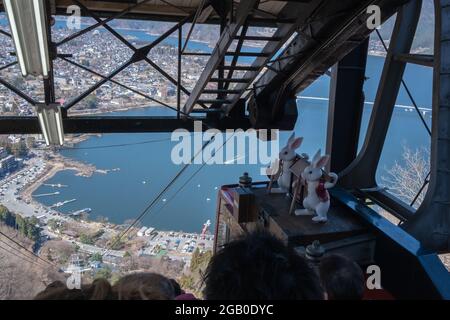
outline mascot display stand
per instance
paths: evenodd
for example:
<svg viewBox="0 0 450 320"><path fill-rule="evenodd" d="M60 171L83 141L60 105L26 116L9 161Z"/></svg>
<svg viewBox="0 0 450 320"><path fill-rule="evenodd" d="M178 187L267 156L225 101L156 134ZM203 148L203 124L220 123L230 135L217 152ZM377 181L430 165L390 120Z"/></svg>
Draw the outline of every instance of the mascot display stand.
<svg viewBox="0 0 450 320"><path fill-rule="evenodd" d="M315 216L311 219L315 222L326 222L328 219L327 215L330 205L330 197L327 190L335 186L339 177L334 173L325 173L324 168L328 163L329 159L328 155L321 156L320 149L309 163L309 158L306 154L299 155L294 151L302 145L303 137L296 138L293 133L284 148L279 152L279 159L269 171L275 173L270 176L270 181L268 188L268 193L284 193L292 197L289 213L294 213L299 216L308 215ZM302 204L304 208L293 211L297 203ZM272 187L275 181L277 181L277 188Z"/></svg>

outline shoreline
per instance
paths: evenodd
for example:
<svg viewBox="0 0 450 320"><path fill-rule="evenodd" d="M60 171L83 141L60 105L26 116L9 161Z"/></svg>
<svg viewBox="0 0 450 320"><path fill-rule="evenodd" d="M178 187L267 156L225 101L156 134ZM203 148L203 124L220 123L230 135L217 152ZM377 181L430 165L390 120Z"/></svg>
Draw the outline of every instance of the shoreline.
<svg viewBox="0 0 450 320"><path fill-rule="evenodd" d="M124 106L116 109L110 110L86 110L88 111L82 110L74 110L69 114L72 116L82 116L97 115L101 114L110 115L114 116L113 113L120 112L126 112L132 110L136 110L148 108L166 108L170 110L172 109L170 109L163 105L158 105L155 101L155 105L149 105L148 103L144 104L140 104L131 106ZM165 103L171 107L176 109L177 105L176 103L172 102L163 102ZM175 112L175 110L172 110L173 111Z"/></svg>
<svg viewBox="0 0 450 320"><path fill-rule="evenodd" d="M69 170L77 172L76 175L87 177L92 176L98 170L95 166L76 161L65 157L61 155L58 155L46 163L51 167L47 168L44 173L22 190L20 194L24 197L23 198L30 201L30 203L35 202L41 205L46 206L33 198L33 193L47 181L53 177L59 172ZM76 143L78 143L86 140L82 140Z"/></svg>
<svg viewBox="0 0 450 320"><path fill-rule="evenodd" d="M71 111L70 115L73 116L80 116L99 115L103 115L101 114L107 115L114 116L114 113L119 112L127 112L127 111L143 109L150 108L160 108L171 109L163 105L158 105L155 101L155 105L143 104L136 105L130 106L126 106L111 110L89 110L85 113L84 110L75 110ZM163 102L165 103L171 107L175 109L176 109L177 105L177 103L173 102ZM199 106L194 106L194 109L198 109L200 110L203 109ZM183 106L183 101L182 104Z"/></svg>

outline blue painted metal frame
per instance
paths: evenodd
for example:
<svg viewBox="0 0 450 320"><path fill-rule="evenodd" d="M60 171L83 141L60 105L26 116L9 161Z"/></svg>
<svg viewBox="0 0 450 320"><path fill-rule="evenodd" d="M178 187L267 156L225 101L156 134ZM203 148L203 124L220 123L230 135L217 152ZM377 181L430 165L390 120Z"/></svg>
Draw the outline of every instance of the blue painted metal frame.
<svg viewBox="0 0 450 320"><path fill-rule="evenodd" d="M419 242L405 231L387 220L375 211L364 204L350 193L339 187L335 187L330 192L333 198L351 209L368 224L370 228L374 231L377 237L377 243L375 251L375 260L381 269L381 279L383 286L393 294L396 298L417 299L441 299L450 300L450 274L445 267L439 258L436 253L423 248Z"/></svg>

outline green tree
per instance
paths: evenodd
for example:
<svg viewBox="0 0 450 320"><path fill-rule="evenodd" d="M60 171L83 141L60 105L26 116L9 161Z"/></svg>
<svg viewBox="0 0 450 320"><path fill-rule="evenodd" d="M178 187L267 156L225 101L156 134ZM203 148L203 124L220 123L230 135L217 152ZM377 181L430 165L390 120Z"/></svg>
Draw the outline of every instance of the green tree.
<svg viewBox="0 0 450 320"><path fill-rule="evenodd" d="M192 255L190 269L193 273L194 272L198 269L200 261L201 254L199 248L197 247L193 253Z"/></svg>
<svg viewBox="0 0 450 320"><path fill-rule="evenodd" d="M94 94L90 94L86 99L86 103L89 109L95 109L97 108L98 100L96 95Z"/></svg>
<svg viewBox="0 0 450 320"><path fill-rule="evenodd" d="M26 234L25 234L28 238L33 240L36 241L39 239L39 228L32 224L28 222L26 224Z"/></svg>
<svg viewBox="0 0 450 320"><path fill-rule="evenodd" d="M212 256L212 251L200 252L199 248L196 248L192 255L190 268L191 272L196 273L200 270L204 270L207 267Z"/></svg>
<svg viewBox="0 0 450 320"><path fill-rule="evenodd" d="M27 234L27 224L25 220L25 219L18 215L16 215L16 228L19 232L20 234L25 235Z"/></svg>
<svg viewBox="0 0 450 320"><path fill-rule="evenodd" d="M108 246L111 246L111 249L114 250L119 250L123 248L124 244L122 237L120 235L116 235L108 242Z"/></svg>
<svg viewBox="0 0 450 320"><path fill-rule="evenodd" d="M119 280L120 280L121 277L120 274L116 273L113 273L110 278L110 282L112 286L113 285Z"/></svg>
<svg viewBox="0 0 450 320"><path fill-rule="evenodd" d="M93 237L84 233L81 233L79 237L79 241L84 244L93 245L94 243L94 239L92 238Z"/></svg>
<svg viewBox="0 0 450 320"><path fill-rule="evenodd" d="M39 225L39 221L36 216L33 216L29 218L29 223L35 225Z"/></svg>
<svg viewBox="0 0 450 320"><path fill-rule="evenodd" d="M182 275L179 280L179 283L182 288L189 291L195 290L195 281L192 275Z"/></svg>
<svg viewBox="0 0 450 320"><path fill-rule="evenodd" d="M13 227L15 227L16 221L15 215L10 212L5 206L1 205L0 206L0 221L1 221L8 226Z"/></svg>
<svg viewBox="0 0 450 320"><path fill-rule="evenodd" d="M102 278L107 279L107 280L111 277L112 273L110 268L106 267L101 269L100 269L96 272L94 277L95 279Z"/></svg>
<svg viewBox="0 0 450 320"><path fill-rule="evenodd" d="M40 233L41 229L39 226L39 220L35 217L28 218L24 218L19 215L12 214L5 206L0 205L0 221L6 225L13 228L17 229L21 235L25 236L34 241L37 241L40 237Z"/></svg>
<svg viewBox="0 0 450 320"><path fill-rule="evenodd" d="M105 232L104 229L99 229L99 230L95 232L92 236L92 238L97 239L101 237Z"/></svg>
<svg viewBox="0 0 450 320"><path fill-rule="evenodd" d="M30 136L26 138L25 143L27 148L34 148L35 146L35 137Z"/></svg>
<svg viewBox="0 0 450 320"><path fill-rule="evenodd" d="M94 253L90 258L91 261L103 262L102 255L103 254L98 253Z"/></svg>
<svg viewBox="0 0 450 320"><path fill-rule="evenodd" d="M59 226L60 228L60 223L55 219L49 219L47 223L48 227L54 231L58 230Z"/></svg>
<svg viewBox="0 0 450 320"><path fill-rule="evenodd" d="M16 157L23 157L27 155L28 151L25 141L21 140L17 143L15 143L11 145L11 153Z"/></svg>

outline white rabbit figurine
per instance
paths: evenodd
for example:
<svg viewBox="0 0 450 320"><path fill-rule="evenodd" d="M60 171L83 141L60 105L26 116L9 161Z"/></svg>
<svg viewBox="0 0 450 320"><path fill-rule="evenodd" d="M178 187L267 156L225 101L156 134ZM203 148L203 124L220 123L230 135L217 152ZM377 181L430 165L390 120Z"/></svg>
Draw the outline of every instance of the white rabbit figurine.
<svg viewBox="0 0 450 320"><path fill-rule="evenodd" d="M323 173L322 168L326 166L329 160L329 156L327 155L321 156L321 150L319 149L309 166L305 168L302 174L302 177L307 186L307 196L303 201L303 205L305 209L298 209L294 211L296 215L317 215L311 219L315 222L327 222L327 215L330 205L330 196L327 190L335 186L338 179L338 175L334 173L327 174L332 178L332 182L326 182L323 178Z"/></svg>
<svg viewBox="0 0 450 320"><path fill-rule="evenodd" d="M271 189L270 193L288 193L290 188L290 184L292 183L291 178L292 174L289 169L294 162L297 156L295 150L299 148L303 141L303 137L295 138L295 132L290 137L288 141L286 146L281 150L279 154L279 158L281 162L281 172L277 180L278 188Z"/></svg>

